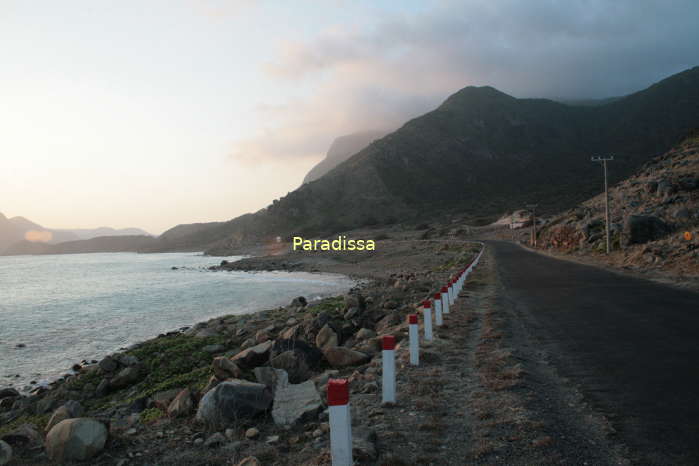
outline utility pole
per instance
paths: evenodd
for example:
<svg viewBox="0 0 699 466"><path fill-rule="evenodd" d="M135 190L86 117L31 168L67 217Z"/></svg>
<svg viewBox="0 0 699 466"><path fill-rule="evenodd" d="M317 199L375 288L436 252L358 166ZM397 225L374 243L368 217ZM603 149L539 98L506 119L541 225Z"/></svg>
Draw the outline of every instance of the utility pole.
<svg viewBox="0 0 699 466"><path fill-rule="evenodd" d="M613 156L605 157L596 156L591 158L591 162L600 162L603 167L604 182L605 200L605 221L606 243L606 253L609 254L610 252L610 231L609 208L609 196L608 192L607 169L607 162L615 160Z"/></svg>
<svg viewBox="0 0 699 466"><path fill-rule="evenodd" d="M531 245L534 247L538 246L537 245L536 230L536 217L535 213L536 209L538 206L538 204L528 204L527 203L526 208L530 211L532 220L531 241Z"/></svg>

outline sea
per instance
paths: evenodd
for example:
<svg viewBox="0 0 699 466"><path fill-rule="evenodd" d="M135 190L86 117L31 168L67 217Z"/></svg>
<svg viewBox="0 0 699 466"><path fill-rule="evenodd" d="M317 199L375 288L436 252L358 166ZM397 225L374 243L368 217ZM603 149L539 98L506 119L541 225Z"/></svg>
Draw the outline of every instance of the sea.
<svg viewBox="0 0 699 466"><path fill-rule="evenodd" d="M99 253L0 257L0 387L9 386L25 390L37 384L43 385L68 372L71 366L83 360L91 361L138 342L218 316L250 313L287 304L295 297L303 296L310 301L344 293L356 283L343 275L296 272L266 272L212 271L207 268L223 260L234 261L241 257L214 258L195 253L138 254L134 253Z"/></svg>

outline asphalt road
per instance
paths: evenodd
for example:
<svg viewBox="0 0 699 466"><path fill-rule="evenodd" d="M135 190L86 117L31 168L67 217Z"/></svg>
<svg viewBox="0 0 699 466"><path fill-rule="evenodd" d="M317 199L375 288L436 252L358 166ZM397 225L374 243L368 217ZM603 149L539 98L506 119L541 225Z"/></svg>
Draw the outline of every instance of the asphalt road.
<svg viewBox="0 0 699 466"><path fill-rule="evenodd" d="M499 274L509 298L515 303L517 312L547 351L555 352L554 360L560 374L575 382L595 409L609 416L618 434L617 440L627 445L633 464L699 464L699 294L617 274L593 267L550 258L504 242L489 242L495 257Z"/></svg>

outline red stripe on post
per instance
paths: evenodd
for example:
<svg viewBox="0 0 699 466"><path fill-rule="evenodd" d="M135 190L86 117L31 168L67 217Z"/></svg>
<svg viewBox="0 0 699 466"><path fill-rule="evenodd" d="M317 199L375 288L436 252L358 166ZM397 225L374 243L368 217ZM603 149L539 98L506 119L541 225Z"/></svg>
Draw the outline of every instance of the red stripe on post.
<svg viewBox="0 0 699 466"><path fill-rule="evenodd" d="M331 406L346 405L349 401L349 384L347 379L329 379L327 386L327 393L328 405Z"/></svg>
<svg viewBox="0 0 699 466"><path fill-rule="evenodd" d="M442 294L443 293L447 293L448 292L448 288L447 286L443 286L441 289Z"/></svg>
<svg viewBox="0 0 699 466"><path fill-rule="evenodd" d="M434 295L434 299L439 300L441 299L441 293L437 293Z"/></svg>
<svg viewBox="0 0 699 466"><path fill-rule="evenodd" d="M396 345L395 341L395 337L392 335L384 335L382 339L382 346L383 350L394 350Z"/></svg>
<svg viewBox="0 0 699 466"><path fill-rule="evenodd" d="M422 302L422 306L425 308L430 308L431 306L431 304L429 300L425 300Z"/></svg>
<svg viewBox="0 0 699 466"><path fill-rule="evenodd" d="M417 324L418 322L418 318L416 314L410 314L408 317L408 323L411 324Z"/></svg>

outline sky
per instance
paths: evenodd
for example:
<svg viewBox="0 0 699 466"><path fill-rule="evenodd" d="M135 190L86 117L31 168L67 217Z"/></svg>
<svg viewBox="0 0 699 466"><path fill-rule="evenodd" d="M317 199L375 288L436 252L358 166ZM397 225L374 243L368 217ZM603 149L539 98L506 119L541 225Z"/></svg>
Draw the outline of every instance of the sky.
<svg viewBox="0 0 699 466"><path fill-rule="evenodd" d="M600 98L632 93L677 72L699 65L699 2L693 0L654 1L646 0L463 0L459 1L239 0L90 0L42 1L0 0L0 212L9 217L21 215L49 228L140 227L156 235L176 224L225 220L256 211L297 188L307 171L322 158L335 137L369 129L391 130L439 105L447 96L468 85L490 85L517 97Z"/></svg>

